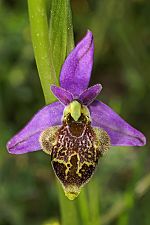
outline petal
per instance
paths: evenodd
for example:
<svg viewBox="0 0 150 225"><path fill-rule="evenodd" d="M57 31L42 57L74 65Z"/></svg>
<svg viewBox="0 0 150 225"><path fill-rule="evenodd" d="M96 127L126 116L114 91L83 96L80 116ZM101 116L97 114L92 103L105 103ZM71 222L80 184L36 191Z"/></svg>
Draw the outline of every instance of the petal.
<svg viewBox="0 0 150 225"><path fill-rule="evenodd" d="M63 114L64 107L61 103L57 102L51 104L46 106L36 113L29 123L18 133L7 143L7 148L9 153L14 154L22 154L24 153L36 151L41 149L39 141L39 137L42 131L46 129L51 126L60 125L61 125L61 118Z"/></svg>
<svg viewBox="0 0 150 225"><path fill-rule="evenodd" d="M94 45L92 32L88 31L86 35L73 50L69 55L65 61L62 68L60 76L60 86L69 91L74 95L77 97L82 92L88 87L89 81L90 79L93 62Z"/></svg>
<svg viewBox="0 0 150 225"><path fill-rule="evenodd" d="M52 85L51 88L51 90L58 100L64 104L64 105L68 105L73 99L73 95L68 91L60 87L58 87L54 85Z"/></svg>
<svg viewBox="0 0 150 225"><path fill-rule="evenodd" d="M110 137L111 141L111 145L118 146L142 146L146 144L146 139L144 135L140 132L134 128L125 121L116 113L109 107L103 103L95 100L89 107L90 113L91 111L92 125L97 127L102 128L107 132Z"/></svg>
<svg viewBox="0 0 150 225"><path fill-rule="evenodd" d="M80 100L82 104L87 105L91 104L95 99L100 92L102 88L101 84L97 84L87 89L83 92L82 93L79 97L79 101Z"/></svg>

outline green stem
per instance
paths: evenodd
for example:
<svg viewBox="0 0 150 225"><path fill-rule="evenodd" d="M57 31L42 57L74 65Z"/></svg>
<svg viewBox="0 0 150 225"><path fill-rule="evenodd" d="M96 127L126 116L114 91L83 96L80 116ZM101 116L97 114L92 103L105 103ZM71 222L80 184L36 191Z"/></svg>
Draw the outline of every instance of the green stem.
<svg viewBox="0 0 150 225"><path fill-rule="evenodd" d="M58 82L56 78L56 75L53 63L52 55L50 50L49 35L47 18L46 9L46 4L45 0L28 0L29 15L30 21L31 30L32 40L36 62L42 87L46 103L47 104L54 102L56 100L54 96L50 91L50 85L53 84L58 84Z"/></svg>
<svg viewBox="0 0 150 225"><path fill-rule="evenodd" d="M77 210L76 205L76 200L72 201L68 200L66 196L65 196L62 188L60 184L61 183L57 183L58 187L59 199L61 211L61 225L79 225L79 219Z"/></svg>
<svg viewBox="0 0 150 225"><path fill-rule="evenodd" d="M80 194L78 198L78 204L80 212L80 214L82 222L83 225L91 225L89 224L99 225L101 224L99 212L100 207L99 206L99 189L98 180L96 176L94 178L90 180L86 187L84 187Z"/></svg>
<svg viewBox="0 0 150 225"><path fill-rule="evenodd" d="M89 183L88 188L89 206L90 210L89 208L90 218L91 218L90 223L95 225L99 225L101 224L100 211L99 198L100 200L100 187L98 183L98 175L97 173L97 177L95 173L95 177L93 177Z"/></svg>
<svg viewBox="0 0 150 225"><path fill-rule="evenodd" d="M91 224L90 221L89 207L89 203L87 197L87 191L86 187L84 187L81 192L77 200L78 206L80 212L81 222L82 220L82 225L89 225Z"/></svg>

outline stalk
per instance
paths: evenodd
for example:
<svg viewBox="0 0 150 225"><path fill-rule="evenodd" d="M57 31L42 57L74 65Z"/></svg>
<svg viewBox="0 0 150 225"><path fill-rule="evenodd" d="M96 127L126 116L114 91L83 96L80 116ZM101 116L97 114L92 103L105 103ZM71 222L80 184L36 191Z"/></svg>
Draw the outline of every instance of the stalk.
<svg viewBox="0 0 150 225"><path fill-rule="evenodd" d="M41 84L43 91L46 104L49 104L55 101L56 99L52 93L50 91L50 85L53 84L58 84L58 80L56 78L56 74L53 62L52 52L50 50L49 34L47 17L46 8L46 4L45 0L28 0L28 4L29 14L31 33L32 41L36 63L38 70L39 75Z"/></svg>

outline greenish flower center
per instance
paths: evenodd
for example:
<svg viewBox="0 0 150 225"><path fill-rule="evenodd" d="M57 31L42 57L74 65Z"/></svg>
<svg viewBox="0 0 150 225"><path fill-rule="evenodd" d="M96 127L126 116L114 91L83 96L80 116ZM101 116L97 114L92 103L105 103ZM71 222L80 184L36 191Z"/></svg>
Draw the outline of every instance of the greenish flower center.
<svg viewBox="0 0 150 225"><path fill-rule="evenodd" d="M89 111L87 107L82 105L76 100L75 100L73 101L69 104L69 105L65 107L63 117L63 121L65 117L65 116L69 114L71 115L71 116L74 120L75 121L77 122L79 119L82 113L83 114L85 115L83 116L87 116L89 119L90 121L90 115Z"/></svg>

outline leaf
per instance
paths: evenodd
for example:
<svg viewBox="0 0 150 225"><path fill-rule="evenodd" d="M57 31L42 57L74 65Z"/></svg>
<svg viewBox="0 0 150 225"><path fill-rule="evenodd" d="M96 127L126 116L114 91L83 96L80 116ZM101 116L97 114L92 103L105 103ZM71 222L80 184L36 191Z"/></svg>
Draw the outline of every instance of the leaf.
<svg viewBox="0 0 150 225"><path fill-rule="evenodd" d="M68 0L53 0L52 3L51 7L50 26L49 30L50 48L53 56L53 60L56 73L56 76L59 78L61 67L69 51L73 48L74 44L73 39L72 17L71 16L70 1Z"/></svg>

